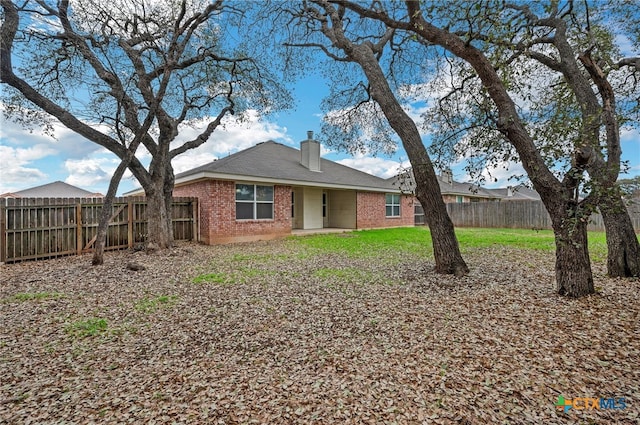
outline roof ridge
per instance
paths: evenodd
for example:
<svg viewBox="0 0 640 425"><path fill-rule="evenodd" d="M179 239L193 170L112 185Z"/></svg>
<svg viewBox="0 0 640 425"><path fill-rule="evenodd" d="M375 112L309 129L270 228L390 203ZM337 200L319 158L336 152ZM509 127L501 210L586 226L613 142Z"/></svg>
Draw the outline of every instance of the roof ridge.
<svg viewBox="0 0 640 425"><path fill-rule="evenodd" d="M257 143L247 148L237 151L222 158L217 159L208 163L202 165L200 166L205 166L211 164L215 162L226 160L230 158L236 159L239 155L258 148L259 147L270 143L285 146L270 139L265 141Z"/></svg>
<svg viewBox="0 0 640 425"><path fill-rule="evenodd" d="M301 160L301 150L293 146L271 140L267 140L251 146L226 157L177 174L176 178L186 183L191 176L207 177L207 173L233 176L237 179L244 175L249 179L253 178L282 180L306 182L316 184L331 184L367 187L380 189L391 185L385 179L326 158L320 157L321 172L316 172L305 167Z"/></svg>

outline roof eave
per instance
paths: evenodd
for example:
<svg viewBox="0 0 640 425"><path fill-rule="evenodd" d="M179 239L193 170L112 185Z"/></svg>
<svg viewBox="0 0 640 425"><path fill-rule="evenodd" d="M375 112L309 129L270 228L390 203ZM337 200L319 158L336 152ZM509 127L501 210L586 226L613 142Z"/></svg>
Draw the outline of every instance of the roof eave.
<svg viewBox="0 0 640 425"><path fill-rule="evenodd" d="M200 172L177 178L175 182L176 187L202 180L213 179L218 180L241 181L260 183L266 183L283 185L315 187L331 189L356 190L372 192L393 193L401 193L400 189L369 186L351 185L307 181L303 180L283 179L276 179L268 177L258 176L253 176L236 174L218 173L206 171Z"/></svg>

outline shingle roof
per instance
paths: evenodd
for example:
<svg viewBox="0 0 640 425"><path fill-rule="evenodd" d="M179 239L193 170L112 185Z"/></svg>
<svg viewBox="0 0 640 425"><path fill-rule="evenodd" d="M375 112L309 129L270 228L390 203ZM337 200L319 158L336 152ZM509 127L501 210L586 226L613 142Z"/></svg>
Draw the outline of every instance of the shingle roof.
<svg viewBox="0 0 640 425"><path fill-rule="evenodd" d="M459 195L483 198L500 198L500 196L489 191L477 185L469 183L462 183L454 181L450 182L445 182L442 178L438 178L438 182L440 186L440 190L443 195Z"/></svg>
<svg viewBox="0 0 640 425"><path fill-rule="evenodd" d="M444 195L459 195L480 198L486 198L497 199L501 197L501 196L479 186L469 183L461 183L453 180L448 181L445 175L441 175L437 178L441 194ZM411 169L410 169L399 175L388 179L397 186L401 186L404 191L411 192L415 191L415 180Z"/></svg>
<svg viewBox="0 0 640 425"><path fill-rule="evenodd" d="M321 172L312 171L301 164L301 154L300 150L272 141L267 141L226 157L176 175L176 184L184 183L197 178L218 177L230 176L234 178L243 177L248 179L257 178L263 180L286 181L303 185L307 184L318 185L354 187L392 191L398 191L396 187L389 181L326 159L321 158Z"/></svg>
<svg viewBox="0 0 640 425"><path fill-rule="evenodd" d="M61 181L56 181L51 183L6 194L6 197L31 198L76 198L101 197L104 195L88 191Z"/></svg>
<svg viewBox="0 0 640 425"><path fill-rule="evenodd" d="M508 188L486 189L498 195L503 200L508 201L525 200L538 201L541 199L538 192L525 186L518 186L511 188L511 196L509 193L510 189Z"/></svg>

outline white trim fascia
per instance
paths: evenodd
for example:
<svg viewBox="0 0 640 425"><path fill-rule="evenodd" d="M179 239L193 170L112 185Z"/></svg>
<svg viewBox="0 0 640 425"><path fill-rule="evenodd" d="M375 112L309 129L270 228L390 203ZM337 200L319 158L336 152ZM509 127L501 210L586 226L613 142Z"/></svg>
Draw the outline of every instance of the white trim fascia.
<svg viewBox="0 0 640 425"><path fill-rule="evenodd" d="M240 175L221 173L214 173L204 171L180 178L175 180L174 186L184 185L193 181L209 179L262 183L268 183L278 185L301 186L314 187L332 189L355 190L371 192L390 193L401 193L400 189L388 188L379 188L366 186L337 184L317 182L312 182L300 180L277 179L266 177L259 177L244 175Z"/></svg>

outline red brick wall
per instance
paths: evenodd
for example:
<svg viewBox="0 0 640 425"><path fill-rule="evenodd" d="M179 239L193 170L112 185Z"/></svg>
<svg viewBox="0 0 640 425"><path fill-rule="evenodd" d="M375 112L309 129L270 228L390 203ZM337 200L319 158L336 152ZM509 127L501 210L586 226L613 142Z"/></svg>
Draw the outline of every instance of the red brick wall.
<svg viewBox="0 0 640 425"><path fill-rule="evenodd" d="M235 181L207 180L174 188L173 196L195 196L199 198L200 214L200 240L207 244L214 244L269 239L289 235L291 231L291 186L274 186L274 220L235 220Z"/></svg>
<svg viewBox="0 0 640 425"><path fill-rule="evenodd" d="M173 196L190 196L199 198L199 214L200 240L206 244L215 244L270 239L285 236L291 234L291 186L274 186L274 220L235 220L235 182L218 180L204 180L174 188ZM364 192L358 192L356 201L357 205L357 214L356 225L358 229L403 226L410 226L414 224L414 213L413 200L411 196L401 196L401 217L386 217L384 193Z"/></svg>
<svg viewBox="0 0 640 425"><path fill-rule="evenodd" d="M400 213L401 217L386 217L386 199L384 193L364 192L357 192L357 229L370 228L376 228L402 226L410 226L414 225L414 215L413 196L401 195Z"/></svg>

